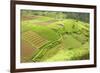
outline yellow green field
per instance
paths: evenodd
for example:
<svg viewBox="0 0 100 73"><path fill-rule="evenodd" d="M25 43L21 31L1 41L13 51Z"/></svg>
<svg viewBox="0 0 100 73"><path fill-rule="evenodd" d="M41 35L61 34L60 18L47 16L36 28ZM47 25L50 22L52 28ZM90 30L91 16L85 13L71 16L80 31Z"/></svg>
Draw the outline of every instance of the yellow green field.
<svg viewBox="0 0 100 73"><path fill-rule="evenodd" d="M46 62L61 61L78 60L84 60L89 59L89 22L83 21L79 20L81 19L70 18L64 17L65 14L69 14L67 13L63 13L57 17L55 14L58 14L56 13L58 12L54 13L48 11L46 14L46 11L42 12L43 11L37 11L38 14L37 15L35 11L31 11L32 14L27 13L27 10L25 15L25 11L23 12L22 10L21 17L21 62Z"/></svg>

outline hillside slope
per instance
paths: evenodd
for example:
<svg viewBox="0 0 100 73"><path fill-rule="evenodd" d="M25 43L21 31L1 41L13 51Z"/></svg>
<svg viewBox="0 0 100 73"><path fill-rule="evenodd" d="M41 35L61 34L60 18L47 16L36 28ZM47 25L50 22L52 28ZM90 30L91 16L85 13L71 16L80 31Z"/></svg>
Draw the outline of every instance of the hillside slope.
<svg viewBox="0 0 100 73"><path fill-rule="evenodd" d="M32 51L34 52L28 53L32 55L26 56L25 55L25 53L22 53L22 55L24 54L23 58L24 57L27 57L22 59L22 62L29 62L27 61L34 62L42 62L49 61L47 62L56 61L61 61L74 60L78 60L89 59L89 24L88 24L84 22L79 21L72 19L65 19L60 21L58 20L54 20L53 18L45 17L40 17L34 20L34 18L30 20L26 20L21 22L22 30L21 28L22 32L21 30L22 37L21 35L22 41L28 41L25 43L28 43L27 46L31 45L32 48L31 49L35 49ZM26 50L28 51L29 49L28 47L27 49L24 50ZM23 47L24 45L22 45L22 46L23 50L24 48ZM47 25L43 25L43 23L45 24Z"/></svg>

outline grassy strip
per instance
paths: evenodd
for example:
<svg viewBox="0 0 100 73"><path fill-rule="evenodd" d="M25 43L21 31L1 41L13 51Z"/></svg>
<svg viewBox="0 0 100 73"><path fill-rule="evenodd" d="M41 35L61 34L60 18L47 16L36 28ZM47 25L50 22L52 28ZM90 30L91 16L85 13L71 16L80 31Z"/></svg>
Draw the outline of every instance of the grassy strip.
<svg viewBox="0 0 100 73"><path fill-rule="evenodd" d="M41 59L42 57L45 53L46 51L60 44L61 43L57 40L55 41L51 42L53 41L51 41L47 43L41 47L39 49L33 56L33 60L32 58L33 61L37 61L37 59ZM40 55L41 57L41 58L39 57Z"/></svg>

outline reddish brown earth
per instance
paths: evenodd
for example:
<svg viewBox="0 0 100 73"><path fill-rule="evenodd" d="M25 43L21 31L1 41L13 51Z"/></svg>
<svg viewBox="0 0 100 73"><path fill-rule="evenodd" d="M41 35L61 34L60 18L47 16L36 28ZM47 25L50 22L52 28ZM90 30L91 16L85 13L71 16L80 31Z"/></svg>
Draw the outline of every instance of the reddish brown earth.
<svg viewBox="0 0 100 73"><path fill-rule="evenodd" d="M29 20L41 17L42 16L21 16L21 20Z"/></svg>
<svg viewBox="0 0 100 73"><path fill-rule="evenodd" d="M21 62L32 62L32 61L31 58L32 60L32 55L35 49L36 48L33 48L31 44L23 40L22 39L21 48Z"/></svg>

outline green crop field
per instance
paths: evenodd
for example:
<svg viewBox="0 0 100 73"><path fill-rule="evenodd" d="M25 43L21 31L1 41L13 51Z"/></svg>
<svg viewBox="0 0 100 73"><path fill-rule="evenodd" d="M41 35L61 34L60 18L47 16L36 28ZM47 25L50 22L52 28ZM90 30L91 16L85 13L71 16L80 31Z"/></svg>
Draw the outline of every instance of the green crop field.
<svg viewBox="0 0 100 73"><path fill-rule="evenodd" d="M61 61L78 60L84 60L89 59L89 24L89 14L87 13L80 13L60 12L42 11L23 10L22 10L21 13L21 62L46 62Z"/></svg>

